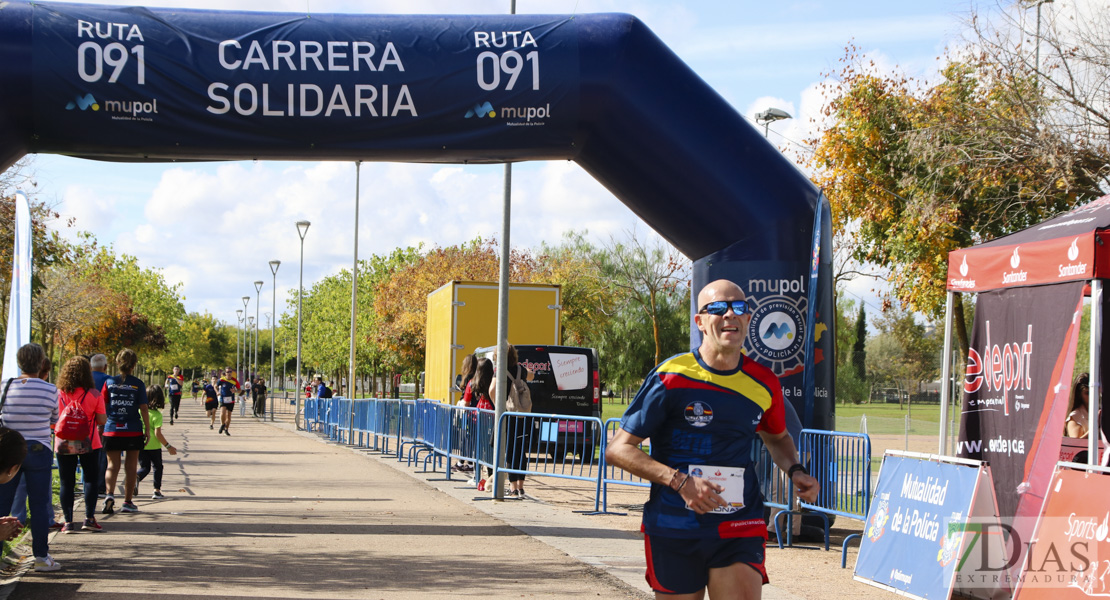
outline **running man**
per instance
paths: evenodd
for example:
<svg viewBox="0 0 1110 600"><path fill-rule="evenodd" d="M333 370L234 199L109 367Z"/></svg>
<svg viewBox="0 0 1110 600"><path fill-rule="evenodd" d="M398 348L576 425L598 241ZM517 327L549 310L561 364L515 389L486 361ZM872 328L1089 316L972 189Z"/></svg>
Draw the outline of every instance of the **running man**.
<svg viewBox="0 0 1110 600"><path fill-rule="evenodd" d="M658 598L700 600L707 590L712 599L760 599L762 585L768 582L764 565L766 532L762 500L752 457L752 444L759 435L777 466L787 474L800 498L813 502L820 486L799 461L794 442L786 430L782 386L773 371L745 356L742 350L752 314L743 291L731 281L717 279L700 291L695 322L703 337L698 349L672 357L654 368L622 418L621 427L606 451L607 462L652 482L650 495L642 513L647 565L646 578ZM650 457L638 447L649 436L652 442Z"/></svg>
<svg viewBox="0 0 1110 600"><path fill-rule="evenodd" d="M170 400L170 424L174 424L174 419L178 417L179 409L184 386L180 367L175 365L172 369L172 374L167 377L164 388L166 394Z"/></svg>
<svg viewBox="0 0 1110 600"><path fill-rule="evenodd" d="M241 387L232 369L228 368L219 382L219 393L221 409L221 427L218 433L223 433L230 437L229 429L232 413L236 399L236 394Z"/></svg>

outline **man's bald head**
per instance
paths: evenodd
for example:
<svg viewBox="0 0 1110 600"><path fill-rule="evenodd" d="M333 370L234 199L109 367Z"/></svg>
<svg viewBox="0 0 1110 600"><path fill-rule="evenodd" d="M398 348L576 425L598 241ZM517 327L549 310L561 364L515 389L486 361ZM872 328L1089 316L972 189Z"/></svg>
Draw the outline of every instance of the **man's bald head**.
<svg viewBox="0 0 1110 600"><path fill-rule="evenodd" d="M719 279L708 284L698 293L697 306L699 310L708 303L719 300L745 300L746 296L741 288L736 284L731 281L723 279Z"/></svg>

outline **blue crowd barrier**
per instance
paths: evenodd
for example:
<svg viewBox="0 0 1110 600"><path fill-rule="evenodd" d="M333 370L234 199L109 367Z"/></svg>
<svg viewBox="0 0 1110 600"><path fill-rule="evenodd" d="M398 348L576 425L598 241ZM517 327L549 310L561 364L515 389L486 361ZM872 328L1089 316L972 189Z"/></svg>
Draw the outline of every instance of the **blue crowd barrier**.
<svg viewBox="0 0 1110 600"><path fill-rule="evenodd" d="M618 467L608 464L605 458L605 452L610 441L620 427L621 418L610 418L604 422L604 434L601 444L602 470L601 487L601 512L608 513L608 485L622 485L646 488L650 488L650 482L634 475ZM646 453L650 453L650 441L646 443L640 443L639 448Z"/></svg>
<svg viewBox="0 0 1110 600"><path fill-rule="evenodd" d="M859 433L804 429L798 444L799 454L803 463L822 486L814 502L797 501L798 507L820 516L824 522L824 540L826 551L829 546L829 514L864 521L866 517L872 496L870 439L868 435ZM850 534L844 540L842 546L842 568L846 567L846 554L849 543L854 539L860 538L860 534ZM802 514L795 509L781 513L789 516ZM779 522L776 518L775 524L776 534L779 534ZM787 546L792 542L787 532Z"/></svg>

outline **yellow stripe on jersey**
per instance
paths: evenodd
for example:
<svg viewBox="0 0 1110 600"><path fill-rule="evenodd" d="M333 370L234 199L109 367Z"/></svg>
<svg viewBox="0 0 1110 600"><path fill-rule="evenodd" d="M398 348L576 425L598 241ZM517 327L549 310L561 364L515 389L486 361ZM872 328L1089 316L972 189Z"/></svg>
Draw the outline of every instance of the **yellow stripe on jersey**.
<svg viewBox="0 0 1110 600"><path fill-rule="evenodd" d="M675 357L662 363L656 371L660 374L674 374L695 381L699 381L740 394L754 402L763 410L767 411L772 405L772 396L769 390L764 385L741 369L730 375L723 375L713 373L700 366L692 353L686 353ZM742 358L740 364L746 359Z"/></svg>

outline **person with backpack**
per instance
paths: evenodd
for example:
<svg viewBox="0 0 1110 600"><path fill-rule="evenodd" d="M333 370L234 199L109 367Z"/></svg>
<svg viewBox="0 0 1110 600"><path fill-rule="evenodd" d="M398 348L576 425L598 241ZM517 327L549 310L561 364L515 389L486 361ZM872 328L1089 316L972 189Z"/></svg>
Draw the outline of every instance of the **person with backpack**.
<svg viewBox="0 0 1110 600"><path fill-rule="evenodd" d="M102 529L95 519L99 473L98 467L101 444L98 428L106 423L107 419L102 396L95 388L90 362L82 356L74 356L65 363L58 380L58 398L59 419L55 427L55 449L59 472L59 495L64 521L62 533L74 533L79 529L98 533ZM73 509L75 498L77 464L81 465L85 516L84 522L80 525L74 520Z"/></svg>
<svg viewBox="0 0 1110 600"><path fill-rule="evenodd" d="M506 412L530 412L532 408L530 391L526 382L534 378L534 373L519 364L518 353L512 344L507 346L506 365L508 375L505 381L506 386ZM531 418L518 417L511 420L508 426L506 443L506 466L511 469L523 470L527 467L530 442ZM523 500L526 496L524 489L525 475L517 473L508 473L509 488L508 497ZM495 377L490 387L490 398L496 398L497 381Z"/></svg>

